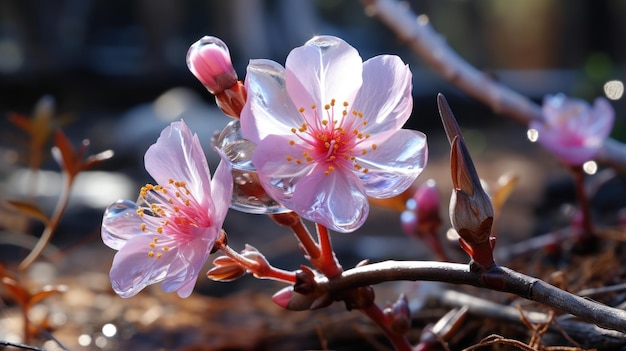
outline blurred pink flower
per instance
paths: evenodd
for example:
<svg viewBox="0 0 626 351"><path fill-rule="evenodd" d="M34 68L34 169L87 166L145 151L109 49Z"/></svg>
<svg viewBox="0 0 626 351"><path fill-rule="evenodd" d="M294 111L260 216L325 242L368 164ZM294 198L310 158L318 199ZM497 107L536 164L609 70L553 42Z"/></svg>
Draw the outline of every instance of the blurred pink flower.
<svg viewBox="0 0 626 351"><path fill-rule="evenodd" d="M145 168L159 185L147 185L141 189L137 203L126 200L115 202L105 211L102 227L102 238L105 244L119 251L115 256L110 273L112 287L121 297L131 297L148 285L162 282L162 289L166 292L177 291L179 296L186 297L191 294L197 278L219 234L230 203L232 188L231 174L225 162L221 162L212 181L206 159L197 136L193 134L183 121L173 123L163 130L157 142L150 147L145 155Z"/></svg>
<svg viewBox="0 0 626 351"><path fill-rule="evenodd" d="M217 95L236 84L238 80L236 72L232 64L228 48L225 43L216 37L209 36L205 36L194 43L189 49L187 55L187 64L189 69L194 75L212 94Z"/></svg>
<svg viewBox="0 0 626 351"><path fill-rule="evenodd" d="M248 66L246 84L248 99L241 115L242 134L257 145L252 161L268 194L288 208L306 218L340 232L350 232L361 226L368 215L369 207L367 197L384 198L400 194L412 184L423 169L427 160L426 136L420 132L401 128L412 112L412 75L407 65L397 56L381 55L363 62L357 51L341 39L330 36L320 36L291 51L287 58L285 67L271 60L252 60Z"/></svg>
<svg viewBox="0 0 626 351"><path fill-rule="evenodd" d="M542 146L554 154L564 163L574 166L581 165L595 156L602 146L604 141L612 130L614 119L614 110L607 100L603 98L597 98L592 107L584 101L579 99L569 98L561 94L551 96L546 96L543 105L543 111L544 121L532 121L528 127L537 131L538 139Z"/></svg>
<svg viewBox="0 0 626 351"><path fill-rule="evenodd" d="M442 222L440 215L440 201L436 181L432 179L429 179L418 187L413 196L406 203L406 209L401 215L401 223L403 231L408 235L422 237L430 235L436 235Z"/></svg>

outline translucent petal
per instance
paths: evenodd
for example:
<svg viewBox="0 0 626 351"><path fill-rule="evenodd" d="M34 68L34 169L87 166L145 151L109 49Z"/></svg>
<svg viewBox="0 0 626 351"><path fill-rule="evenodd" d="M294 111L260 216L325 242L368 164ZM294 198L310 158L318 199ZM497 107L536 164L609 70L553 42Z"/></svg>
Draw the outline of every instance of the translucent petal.
<svg viewBox="0 0 626 351"><path fill-rule="evenodd" d="M291 211L281 205L267 194L262 186L256 170L252 163L252 157L253 153L256 148L255 144L243 138L239 121L236 120L229 123L223 131L218 139L217 146L221 151L223 162L229 162L232 174L231 181L233 184L232 189L231 208L247 213L264 214L289 212ZM214 179L218 178L219 170L215 174Z"/></svg>
<svg viewBox="0 0 626 351"><path fill-rule="evenodd" d="M294 205L292 209L305 218L324 225L333 230L340 232L351 232L359 228L366 220L369 210L369 205L357 178L351 173L344 173L338 170L326 175L323 168L319 167L310 176L302 178L296 185L292 201Z"/></svg>
<svg viewBox="0 0 626 351"><path fill-rule="evenodd" d="M228 162L222 159L218 165L212 180L211 183L211 188L212 192L211 196L215 211L212 216L214 220L212 226L220 228L222 225L227 213L231 201L233 190L233 179L230 167L229 167Z"/></svg>
<svg viewBox="0 0 626 351"><path fill-rule="evenodd" d="M336 99L337 103L352 102L362 83L362 60L357 51L347 43L339 38L330 36L319 36L309 40L306 44L291 51L286 60L286 78L287 90L296 107L310 107L312 103L321 106L330 103L332 99Z"/></svg>
<svg viewBox="0 0 626 351"><path fill-rule="evenodd" d="M200 238L181 245L178 249L178 254L176 259L171 263L166 276L161 285L163 292L172 292L177 291L178 295L184 298L190 295L195 285L199 273L207 259L214 242L214 240L206 240L207 236L215 238L218 235L206 235L205 238Z"/></svg>
<svg viewBox="0 0 626 351"><path fill-rule="evenodd" d="M541 122L531 122L529 126L538 131L538 140L543 147L557 157L563 162L570 165L581 165L585 162L591 160L597 153L602 145L603 138L591 138L584 140L576 144L572 143L572 136L557 129L553 128L546 128Z"/></svg>
<svg viewBox="0 0 626 351"><path fill-rule="evenodd" d="M354 102L353 107L364 114L364 118L368 123L361 131L368 134L383 133L401 128L410 116L413 104L412 91L412 75L407 65L405 65L399 57L390 55L382 55L367 60L363 66L363 84Z"/></svg>
<svg viewBox="0 0 626 351"><path fill-rule="evenodd" d="M192 194L204 209L212 205L210 199L210 173L204 152L197 136L193 134L183 121L174 122L163 130L156 143L149 147L145 155L145 168L158 184L163 185L168 184L169 179L186 182Z"/></svg>
<svg viewBox="0 0 626 351"><path fill-rule="evenodd" d="M301 164L287 161L287 156L292 155L295 157L302 154L305 150L300 144L289 145L287 138L279 135L272 135L263 140L257 147L253 156L253 163L257 169L259 178L262 185L270 197L281 203L287 208L293 208L289 205L293 194L296 184L314 168L315 164L305 162ZM282 148L281 145L287 145Z"/></svg>
<svg viewBox="0 0 626 351"><path fill-rule="evenodd" d="M115 256L110 273L111 284L116 293L122 297L130 297L135 295L148 285L160 282L166 277L168 268L173 260L176 256L176 248L172 248L168 254L159 259L155 257L149 257L150 245L153 241L153 236L147 235L133 237Z"/></svg>
<svg viewBox="0 0 626 351"><path fill-rule="evenodd" d="M385 143L378 145L376 149L370 151L363 156L357 158L357 163L363 167L369 169L367 173L361 171L357 172L365 188L365 192L368 196L376 198L386 198L398 195L411 186L416 179L421 173L427 162L428 153L426 137L423 133L411 130L401 129L394 133Z"/></svg>
<svg viewBox="0 0 626 351"><path fill-rule="evenodd" d="M138 235L144 234L141 230L141 226L142 220L136 212L139 207L134 202L127 200L119 200L108 207L104 213L101 231L102 240L105 244L113 249L118 250L122 248L130 239Z"/></svg>
<svg viewBox="0 0 626 351"><path fill-rule="evenodd" d="M289 134L291 128L300 126L304 121L297 109L286 92L285 71L281 65L273 61L267 60L251 60L247 70L246 84L247 92L247 100L241 114L241 124L244 137L255 143L272 134Z"/></svg>
<svg viewBox="0 0 626 351"><path fill-rule="evenodd" d="M587 133L601 138L606 138L611 132L613 128L615 113L614 109L611 105L606 99L602 98L596 98L594 102L592 113L592 119L590 124L587 129Z"/></svg>

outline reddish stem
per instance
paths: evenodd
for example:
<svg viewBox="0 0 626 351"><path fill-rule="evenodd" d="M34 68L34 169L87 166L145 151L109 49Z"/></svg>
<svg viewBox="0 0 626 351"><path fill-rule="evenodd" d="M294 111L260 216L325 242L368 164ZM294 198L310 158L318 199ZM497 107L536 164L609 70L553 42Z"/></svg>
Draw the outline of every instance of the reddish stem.
<svg viewBox="0 0 626 351"><path fill-rule="evenodd" d="M240 254L227 245L217 242L216 244L222 253L232 259L255 276L255 277L263 279L270 279L285 282L289 284L296 284L296 276L294 272L279 269L270 265L264 259L261 261L252 260Z"/></svg>
<svg viewBox="0 0 626 351"><path fill-rule="evenodd" d="M69 201L75 175L67 171L63 172L64 181L61 193L54 212L50 220L47 224L41 236L35 246L23 261L19 264L18 268L21 272L25 272L35 260L39 257L46 247L59 224Z"/></svg>
<svg viewBox="0 0 626 351"><path fill-rule="evenodd" d="M319 260L312 261L315 265L324 275L330 279L339 276L343 271L343 269L337 260L332 245L328 229L324 226L317 223L316 226L318 237L319 246L321 253Z"/></svg>
<svg viewBox="0 0 626 351"><path fill-rule="evenodd" d="M571 169L573 173L574 177L576 192L579 205L582 215L582 223L583 231L582 238L588 239L592 237L594 233L592 225L591 218L589 203L587 195L585 191L584 183L584 179L585 173L581 166L572 166Z"/></svg>
<svg viewBox="0 0 626 351"><path fill-rule="evenodd" d="M411 351L412 347L406 338L402 335L397 334L391 329L383 312L377 304L373 303L365 307L361 307L359 310L367 316L381 328L390 342L391 342L394 347L396 351Z"/></svg>
<svg viewBox="0 0 626 351"><path fill-rule="evenodd" d="M290 227L304 249L306 253L310 258L311 260L315 260L319 258L321 254L320 249L313 239L309 231L304 224L301 219L294 224Z"/></svg>
<svg viewBox="0 0 626 351"><path fill-rule="evenodd" d="M433 249L436 256L439 261L446 262L450 262L450 261L445 252L438 236L438 230L426 234L420 238L425 241L429 247Z"/></svg>

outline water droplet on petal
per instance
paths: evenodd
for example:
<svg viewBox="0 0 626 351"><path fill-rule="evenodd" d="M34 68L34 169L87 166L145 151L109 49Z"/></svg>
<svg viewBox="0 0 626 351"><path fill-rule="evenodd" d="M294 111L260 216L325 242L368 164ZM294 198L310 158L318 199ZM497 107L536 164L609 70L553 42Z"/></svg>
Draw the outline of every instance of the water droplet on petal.
<svg viewBox="0 0 626 351"><path fill-rule="evenodd" d="M102 225L102 239L105 244L110 247L117 250L124 246L129 238L141 230L139 224L137 209L139 208L137 204L128 200L119 200L108 207L104 213Z"/></svg>
<svg viewBox="0 0 626 351"><path fill-rule="evenodd" d="M108 207L105 212L104 216L104 220L110 220L116 218L125 214L129 212L136 213L136 211L139 207L135 202L128 200L119 200Z"/></svg>
<svg viewBox="0 0 626 351"><path fill-rule="evenodd" d="M323 51L327 50L335 46L340 45L341 42L337 37L321 36L320 37L316 37L310 40L307 44L314 45L318 47Z"/></svg>

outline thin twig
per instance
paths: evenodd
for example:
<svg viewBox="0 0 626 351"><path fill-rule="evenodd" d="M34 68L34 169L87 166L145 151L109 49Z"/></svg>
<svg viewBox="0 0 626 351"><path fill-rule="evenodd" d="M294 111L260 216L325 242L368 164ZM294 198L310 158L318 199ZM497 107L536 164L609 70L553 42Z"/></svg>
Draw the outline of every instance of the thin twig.
<svg viewBox="0 0 626 351"><path fill-rule="evenodd" d="M64 182L61 194L55 209L55 211L49 222L46 226L39 240L33 249L28 255L20 264L18 268L21 272L25 272L36 259L37 259L47 246L60 222L69 200L74 179L74 176L65 171L63 172Z"/></svg>
<svg viewBox="0 0 626 351"><path fill-rule="evenodd" d="M3 346L8 347L8 346L22 349L26 350L41 351L46 351L44 350L36 347L18 343L14 343L6 341L0 341L0 346Z"/></svg>
<svg viewBox="0 0 626 351"><path fill-rule="evenodd" d="M542 120L542 108L528 98L497 82L471 65L454 51L446 42L433 28L425 17L419 17L406 6L397 0L361 0L366 9L366 13L373 15L388 26L402 40L429 66L446 80L473 98L490 107L494 112L508 117L524 125L534 120ZM621 172L626 172L626 145L611 138L605 140L604 145L594 160L599 164L609 166Z"/></svg>

